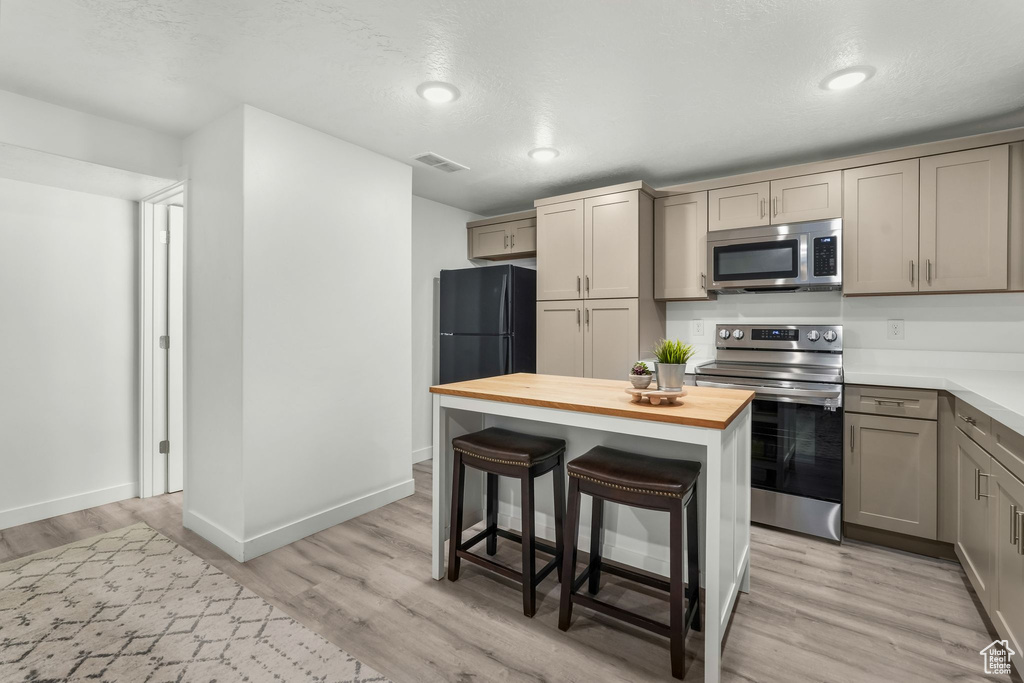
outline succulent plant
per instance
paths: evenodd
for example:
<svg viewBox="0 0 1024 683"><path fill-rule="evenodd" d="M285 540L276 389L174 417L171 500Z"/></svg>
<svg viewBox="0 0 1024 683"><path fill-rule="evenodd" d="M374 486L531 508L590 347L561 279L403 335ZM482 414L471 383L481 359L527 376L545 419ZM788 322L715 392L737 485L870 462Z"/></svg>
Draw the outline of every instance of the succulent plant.
<svg viewBox="0 0 1024 683"><path fill-rule="evenodd" d="M692 345L686 344L678 340L674 341L663 339L655 346L653 352L659 363L666 364L685 364L689 359L695 355L696 350Z"/></svg>
<svg viewBox="0 0 1024 683"><path fill-rule="evenodd" d="M642 362L636 362L632 367L630 373L631 375L644 376L652 375L653 374L651 370L646 363Z"/></svg>

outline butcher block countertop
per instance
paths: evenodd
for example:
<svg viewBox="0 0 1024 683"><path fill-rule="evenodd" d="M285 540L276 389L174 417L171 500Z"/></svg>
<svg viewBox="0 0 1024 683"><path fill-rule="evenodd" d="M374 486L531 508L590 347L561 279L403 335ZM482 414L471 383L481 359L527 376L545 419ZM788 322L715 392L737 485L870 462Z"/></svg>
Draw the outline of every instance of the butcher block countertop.
<svg viewBox="0 0 1024 683"><path fill-rule="evenodd" d="M647 403L631 403L631 396L624 391L632 385L626 381L520 373L434 386L430 388L431 393L589 413L715 429L725 429L754 398L753 391L686 386L687 395L681 398L682 405L665 405L653 406Z"/></svg>

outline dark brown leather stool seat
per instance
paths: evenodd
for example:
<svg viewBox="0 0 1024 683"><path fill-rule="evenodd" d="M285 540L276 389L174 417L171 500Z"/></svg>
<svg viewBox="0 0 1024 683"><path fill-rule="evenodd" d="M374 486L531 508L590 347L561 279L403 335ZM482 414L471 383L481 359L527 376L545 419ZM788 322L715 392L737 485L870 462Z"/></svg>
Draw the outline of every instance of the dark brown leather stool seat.
<svg viewBox="0 0 1024 683"><path fill-rule="evenodd" d="M561 571L565 499L564 461L565 445L564 440L514 432L499 428L489 428L452 439L454 462L448 566L448 580L457 581L460 569L460 560L464 559L522 584L524 614L531 618L536 610L536 586L553 570ZM465 472L467 466L487 473L486 528L468 540L462 541ZM534 529L534 484L536 477L552 472L555 516L555 547L537 540ZM498 479L499 475L519 479L521 484L522 534L498 527ZM469 551L485 538L487 555L496 554L498 536L522 543L522 568L520 572ZM538 572L535 557L536 550L552 555L553 559Z"/></svg>
<svg viewBox="0 0 1024 683"><path fill-rule="evenodd" d="M495 462L528 467L557 456L565 450L564 440L520 433L500 428L490 428L462 436L453 439L453 448L465 456Z"/></svg>
<svg viewBox="0 0 1024 683"><path fill-rule="evenodd" d="M691 624L695 630L701 630L698 525L696 488L701 468L699 463L649 456L598 446L567 464L570 480L561 581L559 628L564 631L570 627L573 605L578 604L669 638L672 674L675 678L684 678L685 639ZM601 560L604 501L640 508L668 511L669 515L669 581ZM669 592L670 623L666 624L597 599L602 571ZM581 501L583 493L590 495L593 500L590 555L586 570L579 576L575 575ZM690 581L684 582L684 540L687 552L686 574ZM578 593L584 584L588 584L588 595Z"/></svg>

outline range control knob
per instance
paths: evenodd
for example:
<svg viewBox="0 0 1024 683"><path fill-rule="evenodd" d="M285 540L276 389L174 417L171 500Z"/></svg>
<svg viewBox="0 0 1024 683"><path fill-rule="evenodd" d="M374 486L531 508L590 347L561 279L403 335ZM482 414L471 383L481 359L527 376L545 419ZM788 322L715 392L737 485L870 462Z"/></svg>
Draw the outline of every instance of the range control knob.
<svg viewBox="0 0 1024 683"><path fill-rule="evenodd" d="M743 331L739 329L735 329L732 333L732 337L735 339L739 340L743 338L744 337L744 333Z"/></svg>
<svg viewBox="0 0 1024 683"><path fill-rule="evenodd" d="M726 329L721 329L718 334L720 338L724 340L728 339L731 335L730 331Z"/></svg>
<svg viewBox="0 0 1024 683"><path fill-rule="evenodd" d="M809 341L814 342L818 341L820 337L820 333L816 330L812 330L807 333L806 337Z"/></svg>
<svg viewBox="0 0 1024 683"><path fill-rule="evenodd" d="M824 334L824 340L830 343L836 341L838 335L835 331L831 330L827 330Z"/></svg>

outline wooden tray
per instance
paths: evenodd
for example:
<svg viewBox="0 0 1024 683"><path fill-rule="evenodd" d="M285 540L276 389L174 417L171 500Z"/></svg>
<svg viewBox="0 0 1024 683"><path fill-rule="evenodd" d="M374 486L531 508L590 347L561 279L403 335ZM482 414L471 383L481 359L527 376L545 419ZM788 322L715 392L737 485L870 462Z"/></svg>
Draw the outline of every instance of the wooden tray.
<svg viewBox="0 0 1024 683"><path fill-rule="evenodd" d="M651 405L657 406L663 403L667 405L682 405L676 400L687 394L685 389L674 391L667 391L647 389L626 388L625 393L632 395L632 403L641 403L645 400L649 401Z"/></svg>

